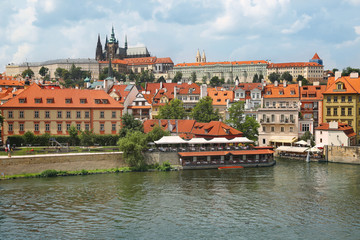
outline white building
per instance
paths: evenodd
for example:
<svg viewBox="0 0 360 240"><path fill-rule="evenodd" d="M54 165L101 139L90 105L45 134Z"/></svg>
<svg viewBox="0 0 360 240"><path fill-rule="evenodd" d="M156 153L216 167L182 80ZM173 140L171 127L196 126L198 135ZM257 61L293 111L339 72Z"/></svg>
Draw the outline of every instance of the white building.
<svg viewBox="0 0 360 240"><path fill-rule="evenodd" d="M349 146L356 145L356 134L353 129L352 127L345 123L338 122L332 121L333 122L325 123L321 123L320 126L315 129L315 141L316 145L320 145L320 144L324 145L343 146Z"/></svg>

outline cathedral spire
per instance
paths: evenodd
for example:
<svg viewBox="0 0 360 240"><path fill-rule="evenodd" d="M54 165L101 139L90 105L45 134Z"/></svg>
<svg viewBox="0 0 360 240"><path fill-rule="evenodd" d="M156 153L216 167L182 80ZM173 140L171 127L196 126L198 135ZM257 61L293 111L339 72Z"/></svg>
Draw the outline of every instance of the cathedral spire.
<svg viewBox="0 0 360 240"><path fill-rule="evenodd" d="M125 47L124 45L126 51L128 49L127 36L127 35L125 35Z"/></svg>
<svg viewBox="0 0 360 240"><path fill-rule="evenodd" d="M100 35L99 33L98 38L96 50L96 54L95 58L98 62L99 61L103 60L103 54L102 45L100 39Z"/></svg>
<svg viewBox="0 0 360 240"><path fill-rule="evenodd" d="M203 49L202 59L201 57L201 62L202 62L206 63L206 59L205 52Z"/></svg>
<svg viewBox="0 0 360 240"><path fill-rule="evenodd" d="M201 57L199 49L197 51L196 59L196 63L202 62L201 61Z"/></svg>

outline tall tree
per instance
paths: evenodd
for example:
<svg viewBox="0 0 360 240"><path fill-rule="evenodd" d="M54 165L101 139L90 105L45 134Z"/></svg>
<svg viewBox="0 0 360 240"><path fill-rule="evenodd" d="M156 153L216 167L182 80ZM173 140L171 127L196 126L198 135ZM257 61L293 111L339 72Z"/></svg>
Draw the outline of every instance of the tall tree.
<svg viewBox="0 0 360 240"><path fill-rule="evenodd" d="M285 72L281 75L280 79L285 80L288 82L292 82L293 78L291 74L287 71Z"/></svg>
<svg viewBox="0 0 360 240"><path fill-rule="evenodd" d="M190 80L194 83L195 83L197 79L196 72L192 72L191 75Z"/></svg>
<svg viewBox="0 0 360 240"><path fill-rule="evenodd" d="M31 78L34 76L34 72L29 68L25 70L22 72L22 76L24 79L27 75L30 79Z"/></svg>
<svg viewBox="0 0 360 240"><path fill-rule="evenodd" d="M177 83L177 82L181 81L182 77L182 73L180 72L176 72L176 73L172 81L173 83Z"/></svg>
<svg viewBox="0 0 360 240"><path fill-rule="evenodd" d="M162 82L165 83L166 81L164 77L162 76L160 76L157 81L158 83Z"/></svg>
<svg viewBox="0 0 360 240"><path fill-rule="evenodd" d="M259 81L259 77L257 73L253 76L253 83L258 83Z"/></svg>
<svg viewBox="0 0 360 240"><path fill-rule="evenodd" d="M143 132L143 126L141 121L134 118L134 116L128 113L125 113L122 117L122 127L119 133L120 137L124 137L126 136L128 132L138 131Z"/></svg>
<svg viewBox="0 0 360 240"><path fill-rule="evenodd" d="M203 84L207 84L207 76L204 75L202 78L202 80Z"/></svg>
<svg viewBox="0 0 360 240"><path fill-rule="evenodd" d="M184 107L183 108L183 103L181 100L177 99L174 99L169 102L171 103L166 103L164 106L160 107L158 116L156 117L159 119L183 119L186 117L186 113Z"/></svg>
<svg viewBox="0 0 360 240"><path fill-rule="evenodd" d="M221 118L218 110L214 110L212 103L212 98L208 96L206 96L199 101L192 110L191 115L193 119L199 122L204 122L217 121Z"/></svg>
<svg viewBox="0 0 360 240"><path fill-rule="evenodd" d="M47 67L42 66L39 71L39 74L43 77L45 77L49 70Z"/></svg>
<svg viewBox="0 0 360 240"><path fill-rule="evenodd" d="M215 76L211 78L210 80L210 84L213 88L214 87L220 86L224 84L224 79L219 79L219 77Z"/></svg>
<svg viewBox="0 0 360 240"><path fill-rule="evenodd" d="M244 102L242 101L238 101L234 103L233 103L229 109L228 108L229 117L227 121L226 119L226 123L230 125L236 129L241 129L241 125L244 119Z"/></svg>
<svg viewBox="0 0 360 240"><path fill-rule="evenodd" d="M143 152L147 147L146 135L143 132L139 131L130 131L126 136L119 139L118 144L120 150L123 151L124 158L125 160L130 166L135 168L135 170L141 170L144 168L145 164L144 155L143 157Z"/></svg>
<svg viewBox="0 0 360 240"><path fill-rule="evenodd" d="M152 130L148 133L146 135L147 142L152 142L156 141L160 139L164 136L169 136L171 132L163 130L159 125L155 125Z"/></svg>
<svg viewBox="0 0 360 240"><path fill-rule="evenodd" d="M274 83L274 82L279 80L280 76L278 73L273 72L273 73L270 74L268 78L269 78L270 82Z"/></svg>
<svg viewBox="0 0 360 240"><path fill-rule="evenodd" d="M355 72L360 73L360 69L356 68L348 67L346 68L344 68L342 72L342 76L348 76L351 74L349 73Z"/></svg>
<svg viewBox="0 0 360 240"><path fill-rule="evenodd" d="M301 75L298 75L297 80L297 82L300 82L301 80L302 86L311 85L311 83L305 78Z"/></svg>
<svg viewBox="0 0 360 240"><path fill-rule="evenodd" d="M255 119L255 118L248 116L246 116L244 121L241 125L241 126L238 130L242 132L244 136L251 140L256 141L258 140L258 134L259 136L258 130L260 126L260 125Z"/></svg>

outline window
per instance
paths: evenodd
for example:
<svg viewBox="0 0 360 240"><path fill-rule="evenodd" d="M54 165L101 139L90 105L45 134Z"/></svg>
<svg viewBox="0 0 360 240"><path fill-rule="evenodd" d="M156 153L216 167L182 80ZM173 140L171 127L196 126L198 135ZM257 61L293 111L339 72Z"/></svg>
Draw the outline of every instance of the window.
<svg viewBox="0 0 360 240"><path fill-rule="evenodd" d="M337 108L334 108L333 111L333 115L336 116L338 115Z"/></svg>
<svg viewBox="0 0 360 240"><path fill-rule="evenodd" d="M26 103L26 98L19 98L19 103Z"/></svg>
<svg viewBox="0 0 360 240"><path fill-rule="evenodd" d="M104 131L104 124L102 122L100 125L100 131Z"/></svg>
<svg viewBox="0 0 360 240"><path fill-rule="evenodd" d="M293 127L290 127L290 132L293 132Z"/></svg>
<svg viewBox="0 0 360 240"><path fill-rule="evenodd" d="M8 111L8 118L13 118L13 111Z"/></svg>
<svg viewBox="0 0 360 240"><path fill-rule="evenodd" d="M273 113L271 116L271 121L274 122L275 122L275 115Z"/></svg>
<svg viewBox="0 0 360 240"><path fill-rule="evenodd" d="M352 114L352 108L348 108L348 116L351 116Z"/></svg>
<svg viewBox="0 0 360 240"><path fill-rule="evenodd" d="M48 132L50 131L50 125L51 124L47 123L45 125L45 131Z"/></svg>
<svg viewBox="0 0 360 240"><path fill-rule="evenodd" d="M331 97L329 95L327 98L327 102L331 102Z"/></svg>
<svg viewBox="0 0 360 240"><path fill-rule="evenodd" d="M70 122L69 124L68 122L66 125L66 131L70 131L69 130L71 126Z"/></svg>
<svg viewBox="0 0 360 240"><path fill-rule="evenodd" d="M112 111L112 118L116 118L116 112L114 111Z"/></svg>
<svg viewBox="0 0 360 240"><path fill-rule="evenodd" d="M48 98L47 101L48 105L50 103L54 103L54 99L52 98Z"/></svg>
<svg viewBox="0 0 360 240"><path fill-rule="evenodd" d="M66 118L71 118L71 113L72 112L68 111L66 113Z"/></svg>
<svg viewBox="0 0 360 240"><path fill-rule="evenodd" d="M341 115L344 116L345 116L345 108L341 108Z"/></svg>
<svg viewBox="0 0 360 240"><path fill-rule="evenodd" d="M264 132L266 132L266 127L264 125L262 128L263 133Z"/></svg>
<svg viewBox="0 0 360 240"><path fill-rule="evenodd" d="M348 102L352 102L352 96L348 96Z"/></svg>
<svg viewBox="0 0 360 240"><path fill-rule="evenodd" d="M331 108L328 107L327 110L327 116L331 116Z"/></svg>
<svg viewBox="0 0 360 240"><path fill-rule="evenodd" d="M19 111L19 118L24 118L24 111Z"/></svg>
<svg viewBox="0 0 360 240"><path fill-rule="evenodd" d="M79 122L76 126L77 130L80 131L81 129L81 124Z"/></svg>
<svg viewBox="0 0 360 240"><path fill-rule="evenodd" d="M337 89L342 89L342 84L341 83L337 85Z"/></svg>
<svg viewBox="0 0 360 240"><path fill-rule="evenodd" d="M100 118L104 118L104 111L101 111L100 114Z"/></svg>
<svg viewBox="0 0 360 240"><path fill-rule="evenodd" d="M50 118L50 112L49 111L45 111L45 118Z"/></svg>
<svg viewBox="0 0 360 240"><path fill-rule="evenodd" d="M334 102L338 102L338 100L337 96L334 96Z"/></svg>
<svg viewBox="0 0 360 240"><path fill-rule="evenodd" d="M302 131L305 132L310 130L310 128L309 124L302 124Z"/></svg>
<svg viewBox="0 0 360 240"><path fill-rule="evenodd" d="M10 123L8 125L8 131L11 132L13 131L13 125L14 124Z"/></svg>
<svg viewBox="0 0 360 240"><path fill-rule="evenodd" d="M282 114L281 113L280 122L284 122L284 115Z"/></svg>
<svg viewBox="0 0 360 240"><path fill-rule="evenodd" d="M76 114L76 118L81 118L81 111L77 111Z"/></svg>
<svg viewBox="0 0 360 240"><path fill-rule="evenodd" d="M88 101L86 99L80 99L80 104L84 104Z"/></svg>
<svg viewBox="0 0 360 240"><path fill-rule="evenodd" d="M281 127L281 132L284 132L284 127Z"/></svg>
<svg viewBox="0 0 360 240"><path fill-rule="evenodd" d="M351 126L352 126L352 121L348 121L348 125Z"/></svg>
<svg viewBox="0 0 360 240"><path fill-rule="evenodd" d="M272 102L273 107L275 108L276 106L276 102Z"/></svg>
<svg viewBox="0 0 360 240"><path fill-rule="evenodd" d="M266 142L265 138L264 140L263 138L263 144L267 143Z"/></svg>
<svg viewBox="0 0 360 240"><path fill-rule="evenodd" d="M72 103L72 99L70 98L66 99L65 98L65 103L68 104Z"/></svg>
<svg viewBox="0 0 360 240"><path fill-rule="evenodd" d="M40 124L36 123L34 125L34 131L37 132L39 131L39 125Z"/></svg>
<svg viewBox="0 0 360 240"><path fill-rule="evenodd" d="M275 127L272 126L271 128L271 132L274 132L275 131Z"/></svg>
<svg viewBox="0 0 360 240"><path fill-rule="evenodd" d="M108 104L109 103L108 99L102 99L102 103L104 104Z"/></svg>
<svg viewBox="0 0 360 240"><path fill-rule="evenodd" d="M57 125L57 131L61 132L62 130L62 125L63 124L59 123Z"/></svg>
<svg viewBox="0 0 360 240"><path fill-rule="evenodd" d="M89 124L87 122L85 125L85 130L88 131L90 130Z"/></svg>
<svg viewBox="0 0 360 240"><path fill-rule="evenodd" d="M342 96L341 98L341 102L345 102L345 96Z"/></svg>
<svg viewBox="0 0 360 240"><path fill-rule="evenodd" d="M116 124L114 122L112 125L112 131L116 131Z"/></svg>
<svg viewBox="0 0 360 240"><path fill-rule="evenodd" d="M86 111L85 114L85 118L89 118L89 111Z"/></svg>
<svg viewBox="0 0 360 240"><path fill-rule="evenodd" d="M62 118L62 111L58 111L57 114L57 118Z"/></svg>
<svg viewBox="0 0 360 240"><path fill-rule="evenodd" d="M39 118L39 111L34 111L34 118Z"/></svg>
<svg viewBox="0 0 360 240"><path fill-rule="evenodd" d="M34 102L35 100L35 103L41 103L42 102L42 98L35 98Z"/></svg>
<svg viewBox="0 0 360 240"><path fill-rule="evenodd" d="M21 123L19 125L19 131L22 132L24 131L24 125L25 124Z"/></svg>

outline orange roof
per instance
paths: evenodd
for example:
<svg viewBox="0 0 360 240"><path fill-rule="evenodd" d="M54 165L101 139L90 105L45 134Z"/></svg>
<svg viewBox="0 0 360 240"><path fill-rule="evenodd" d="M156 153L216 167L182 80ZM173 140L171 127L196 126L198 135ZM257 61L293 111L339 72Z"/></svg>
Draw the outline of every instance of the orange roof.
<svg viewBox="0 0 360 240"><path fill-rule="evenodd" d="M12 86L10 87L17 86L22 87L24 86L24 82L23 81L11 80L7 80L1 79L0 82L0 86Z"/></svg>
<svg viewBox="0 0 360 240"><path fill-rule="evenodd" d="M299 98L299 85L297 84L291 84L287 85L284 89L283 84L278 84L278 86L276 86L273 84L272 84L270 85L265 86L264 90L264 94L263 97L266 98Z"/></svg>
<svg viewBox="0 0 360 240"><path fill-rule="evenodd" d="M267 149L261 149L257 150L255 149L253 150L249 150L231 151L218 151L200 152L179 152L178 154L183 157L196 156L222 156L230 154L231 155L237 155L235 156L242 155L248 155L267 154L273 154L274 152L274 151Z"/></svg>
<svg viewBox="0 0 360 240"><path fill-rule="evenodd" d="M234 90L241 89L245 90L246 91L250 91L256 88L260 90L262 89L262 83L238 83L240 84L236 86L235 85Z"/></svg>
<svg viewBox="0 0 360 240"><path fill-rule="evenodd" d="M125 101L126 97L129 93L131 91L125 91L125 89L129 86L124 84L123 84L121 85L113 85L111 89L110 88L109 93L113 92L117 94L120 98L119 97L119 102L122 103Z"/></svg>
<svg viewBox="0 0 360 240"><path fill-rule="evenodd" d="M128 63L124 60L118 59L112 59L111 62L113 64L122 64L126 65ZM110 62L108 61L99 61L99 63L104 63L108 64Z"/></svg>
<svg viewBox="0 0 360 240"><path fill-rule="evenodd" d="M179 85L177 85L175 86L179 89L177 93L182 95L191 94L200 94L200 87L195 83L187 84L189 83L183 83ZM192 88L192 92L191 90Z"/></svg>
<svg viewBox="0 0 360 240"><path fill-rule="evenodd" d="M194 136L201 137L226 137L233 136L231 137L237 136L241 137L243 134L239 131L234 128L233 128L222 122L218 121L212 121L208 123L196 123L193 128L192 133L196 135Z"/></svg>
<svg viewBox="0 0 360 240"><path fill-rule="evenodd" d="M320 60L320 59L317 53L316 52L312 59L316 60L314 59L319 60Z"/></svg>
<svg viewBox="0 0 360 240"><path fill-rule="evenodd" d="M300 100L322 100L323 98L323 94L321 93L325 92L326 88L326 85L322 85L316 86L310 85L312 86L302 86L300 89Z"/></svg>
<svg viewBox="0 0 360 240"><path fill-rule="evenodd" d="M225 105L227 104L227 100L233 101L234 97L234 93L233 91L217 90L217 88L208 88L207 90L208 94L213 100L212 105Z"/></svg>
<svg viewBox="0 0 360 240"><path fill-rule="evenodd" d="M360 92L360 78L350 78L350 76L344 76L335 80L335 78L329 78L328 85L328 86L325 92L322 93L324 94L359 94ZM337 83L339 83L339 82L343 83L343 89L337 89Z"/></svg>
<svg viewBox="0 0 360 240"><path fill-rule="evenodd" d="M50 108L89 108L112 109L122 109L123 106L110 97L106 92L99 90L66 89L44 89L40 88L37 84L33 84L28 88L21 93L2 105L3 108L43 108L41 107ZM71 102L66 103L67 99Z"/></svg>
<svg viewBox="0 0 360 240"><path fill-rule="evenodd" d="M268 64L267 68L278 68L295 67L301 67L318 66L323 66L315 62L290 62L288 63L272 63Z"/></svg>
<svg viewBox="0 0 360 240"><path fill-rule="evenodd" d="M156 63L164 63L173 64L173 62L170 57L166 57L168 58L158 58L156 59Z"/></svg>
<svg viewBox="0 0 360 240"><path fill-rule="evenodd" d="M155 64L156 60L156 57L144 57L142 58L126 58L124 59L127 64L130 65L148 65Z"/></svg>
<svg viewBox="0 0 360 240"><path fill-rule="evenodd" d="M342 131L350 138L354 136L356 136L356 134L353 129L352 127L345 123L339 122L338 123L338 128L336 129L330 129L329 127L329 123L320 123L320 125L316 128L314 129L319 130L323 130L338 131Z"/></svg>
<svg viewBox="0 0 360 240"><path fill-rule="evenodd" d="M156 125L160 126L163 130L169 130L170 127L170 132L179 133L190 133L196 121L194 120L180 120L182 119L177 120L171 119L173 120L167 120L163 119L161 120L153 119L149 119L151 120L146 120L143 125L144 127L144 132L147 133L151 131ZM176 126L176 121L177 123L177 129Z"/></svg>
<svg viewBox="0 0 360 240"><path fill-rule="evenodd" d="M262 60L255 60L253 61L237 61L229 62L231 61L217 62L208 62L190 63L180 63L175 65L175 67L179 67L196 66L218 65L242 65L247 64L251 65L256 64L266 64L269 62Z"/></svg>

